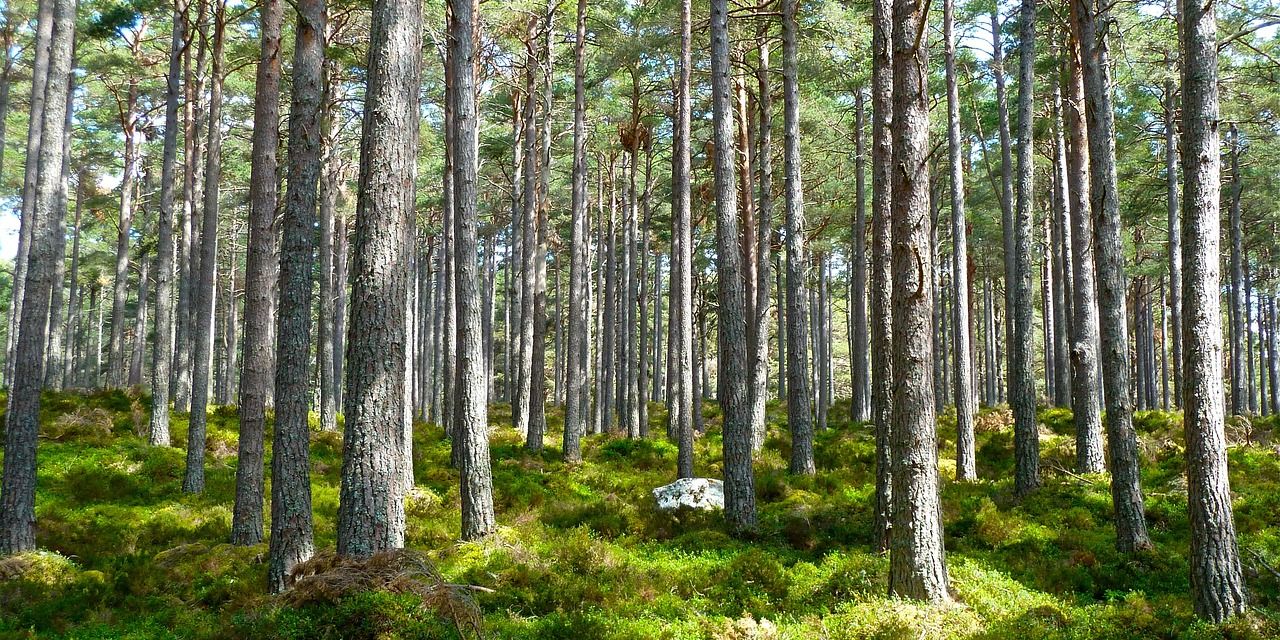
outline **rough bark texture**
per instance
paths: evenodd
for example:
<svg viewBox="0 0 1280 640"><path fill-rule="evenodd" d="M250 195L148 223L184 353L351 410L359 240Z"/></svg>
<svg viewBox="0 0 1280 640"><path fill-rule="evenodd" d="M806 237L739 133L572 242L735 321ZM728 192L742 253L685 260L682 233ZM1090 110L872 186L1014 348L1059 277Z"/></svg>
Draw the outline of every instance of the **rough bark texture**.
<svg viewBox="0 0 1280 640"><path fill-rule="evenodd" d="M344 412L346 416L337 545L339 554L360 557L403 546L405 521L403 496L401 440L403 429L406 344L405 307L409 275L409 252L404 241L412 212L419 117L418 96L421 61L421 5L410 0L378 0L373 3L368 64L368 85L365 103L352 271L351 338L348 345Z"/></svg>
<svg viewBox="0 0 1280 640"><path fill-rule="evenodd" d="M476 268L477 191L476 186L478 121L475 96L475 41L477 37L476 6L474 0L458 0L454 7L451 29L452 67L455 83L453 98L458 137L454 149L455 227L458 253L457 278L458 341L459 353L457 370L455 432L462 446L460 461L462 510L462 538L468 541L488 535L496 529L493 500L493 487L488 440L486 383L484 379L480 309Z"/></svg>
<svg viewBox="0 0 1280 640"><path fill-rule="evenodd" d="M730 86L730 68L727 0L711 0L711 56L715 154L714 173L717 228L719 299L720 307L718 352L720 363L720 401L724 417L723 440L725 499L725 516L730 526L737 530L754 529L756 522L754 479L752 460L749 399L747 395L746 307L740 260L734 165L734 130ZM796 0L784 0L784 15L794 16Z"/></svg>
<svg viewBox="0 0 1280 640"><path fill-rule="evenodd" d="M521 238L521 276L519 344L517 385L512 411L515 430L523 437L528 435L534 401L531 396L533 370L534 302L536 281L535 266L537 213L536 208L537 179L536 164L536 114L534 94L535 67L534 42L536 38L536 18L531 15L526 35L525 80L523 110L523 190Z"/></svg>
<svg viewBox="0 0 1280 640"><path fill-rule="evenodd" d="M251 155L249 234L246 258L244 345L246 355L239 399L240 432L238 446L235 506L233 512L231 539L233 544L252 545L263 540L265 407L267 388L273 384L273 365L272 320L275 268L272 264L277 258L274 222L278 200L279 88L281 70L280 35L283 19L283 4L278 0L265 0L261 6L261 50L255 86L254 121ZM298 73L307 69L295 67L295 92L307 86Z"/></svg>
<svg viewBox="0 0 1280 640"><path fill-rule="evenodd" d="M587 218L586 155L585 41L586 37L587 0L578 0L574 48L575 62L575 90L573 136L572 212L571 260L570 269L566 412L562 454L567 463L581 461L581 437L586 432L587 370L587 344L586 335L588 323L587 292L590 266L588 262L589 227Z"/></svg>
<svg viewBox="0 0 1280 640"><path fill-rule="evenodd" d="M57 207L64 156L62 144L42 144L32 158L38 166L31 210L31 242L26 274L25 301L22 307L14 353L14 374L8 397L5 434L4 462L0 493L0 556L35 550L35 511L37 443L45 346L49 303L55 267L53 263L54 233L64 212ZM45 106L40 113L40 125L45 141L62 140L66 119L67 97L72 64L76 3L72 0L53 0Z"/></svg>
<svg viewBox="0 0 1280 640"><path fill-rule="evenodd" d="M1247 602L1235 533L1226 458L1221 321L1219 256L1220 230L1219 122L1217 72L1217 26L1214 5L1191 0L1180 1L1180 22L1182 53L1182 147L1184 163L1184 183L1182 208L1183 316L1183 376L1182 401L1187 448L1188 504L1191 533L1190 563L1193 602L1196 613L1217 623L1245 611Z"/></svg>
<svg viewBox="0 0 1280 640"><path fill-rule="evenodd" d="M944 6L944 23L945 55L948 115L948 159L950 167L951 229L952 239L952 281L955 304L953 309L954 395L957 417L956 474L958 480L976 480L974 420L976 409L972 390L968 267L964 188L958 88L956 65L954 22L954 0L946 0Z"/></svg>
<svg viewBox="0 0 1280 640"><path fill-rule="evenodd" d="M1015 492L1021 494L1032 491L1040 484L1039 465L1039 436L1035 413L1035 384L1033 376L1033 342L1034 338L1031 251L1034 159L1033 154L1033 108L1036 0L1021 0L1020 25L1017 148L1017 181L1016 204L1011 227L1005 226L1006 248L1010 247L1008 239L1012 233L1012 256L1005 255L1006 264L1013 264L1006 283L1012 330L1009 350L1008 383L1009 400L1014 418Z"/></svg>
<svg viewBox="0 0 1280 640"><path fill-rule="evenodd" d="M5 382L12 387L16 363L16 343L19 336L30 251L33 243L33 228L37 218L35 212L39 162L46 98L46 87L49 76L50 44L53 32L55 5L54 0L39 0L36 7L36 24L32 61L28 129L24 158L38 160L25 162L19 219L19 236L17 252L14 263L13 284L6 342Z"/></svg>
<svg viewBox="0 0 1280 640"><path fill-rule="evenodd" d="M1104 422L1107 434L1112 496L1115 510L1118 550L1127 553L1150 547L1151 542L1146 529L1136 436L1132 422L1132 407L1129 392L1129 360L1124 285L1124 249L1121 234L1115 150L1115 132L1105 34L1097 31L1097 24L1106 24L1109 19L1105 7L1092 5L1088 0L1072 0L1072 13L1081 47L1090 156L1091 208L1093 219L1094 262L1097 274L1100 338L1105 404Z"/></svg>
<svg viewBox="0 0 1280 640"><path fill-rule="evenodd" d="M938 482L936 430L932 379L929 362L932 356L932 306L929 201L927 69L928 47L924 29L925 5L918 0L894 0L892 16L896 28L892 39L893 61L894 164L892 173L893 371L894 392L892 416L893 494L889 590L894 595L934 602L949 601L949 582L945 560Z"/></svg>
<svg viewBox="0 0 1280 640"><path fill-rule="evenodd" d="M1073 420L1076 434L1076 469L1082 473L1100 473L1104 468L1098 353L1098 315L1094 272L1092 219L1089 211L1088 138L1084 114L1085 110L1078 44L1073 40L1070 45L1066 99L1064 106L1064 119L1067 136L1066 170L1068 185L1068 207L1071 219L1073 298L1073 312L1070 354L1071 363Z"/></svg>
<svg viewBox="0 0 1280 640"><path fill-rule="evenodd" d="M204 488L204 465L207 415L206 411L209 397L210 366L215 310L215 281L217 264L219 196L221 173L221 122L223 58L225 19L225 6L220 2L215 9L214 19L209 111L209 122L204 175L204 197L198 280L193 286L194 326L192 353L192 380L186 466L183 489L187 493L201 493Z"/></svg>
<svg viewBox="0 0 1280 640"><path fill-rule="evenodd" d="M670 348L675 351L673 376L675 380L671 402L673 427L678 445L677 478L693 477L693 425L696 399L694 393L692 244L690 146L691 111L690 88L691 60L691 0L681 0L681 35L676 94L672 180L673 202L673 241L675 245L671 293L671 322L675 328Z"/></svg>
<svg viewBox="0 0 1280 640"><path fill-rule="evenodd" d="M297 13L289 128L288 188L285 197L281 236L275 382L275 425L273 430L271 540L269 552L268 587L275 593L286 587L292 567L310 557L313 551L309 463L309 434L308 417L312 396L310 368L311 323L317 192L321 164L319 118L323 96L323 74L326 14L324 0L302 0L296 3Z"/></svg>
<svg viewBox="0 0 1280 640"><path fill-rule="evenodd" d="M891 279L890 270L892 248L891 229L892 212L893 140L890 128L893 121L893 93L892 38L893 31L892 0L873 0L872 81L872 246L870 284L870 333L872 378L871 410L876 442L876 500L875 525L876 547L882 551L889 549L892 510L891 453L893 386Z"/></svg>
<svg viewBox="0 0 1280 640"><path fill-rule="evenodd" d="M796 21L797 0L783 0L784 170L786 221L787 388L788 426L792 435L791 457L789 469L792 474L815 474L812 405L809 369L809 336L808 315L805 311L805 240L804 197L801 173Z"/></svg>

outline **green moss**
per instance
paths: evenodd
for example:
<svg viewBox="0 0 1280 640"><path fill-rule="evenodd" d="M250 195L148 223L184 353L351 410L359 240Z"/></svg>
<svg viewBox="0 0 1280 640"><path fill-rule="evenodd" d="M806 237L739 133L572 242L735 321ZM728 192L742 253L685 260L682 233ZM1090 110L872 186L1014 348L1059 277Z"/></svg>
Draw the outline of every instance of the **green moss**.
<svg viewBox="0 0 1280 640"><path fill-rule="evenodd" d="M1011 495L1012 441L1008 408L983 408L978 420L979 482L953 483L954 415L945 411L939 418L942 509L955 604L928 606L887 597L888 556L873 551L875 452L871 426L850 423L843 401L832 414L832 428L816 434L817 475L799 478L786 473L790 450L784 406L770 403L765 448L755 456L760 527L749 538L730 535L718 514L657 512L650 491L673 480L676 448L663 437L665 410L651 404L651 438L586 437L580 464L560 463L561 413L550 411L547 449L528 454L510 428L510 407L494 405L492 455L500 532L489 540L460 544L458 477L449 464L451 445L438 425L415 424L415 490L406 503L408 546L427 552L448 581L491 589L471 593L485 615L487 638L709 639L832 638L1259 638L1280 636L1280 581L1262 566L1280 566L1280 458L1265 438L1276 422L1258 419L1228 452L1237 522L1255 613L1222 627L1196 622L1190 607L1187 564L1188 530L1179 413L1141 412L1135 416L1143 455L1143 480L1155 549L1131 558L1115 552L1109 491L1105 476L1080 478L1046 469L1044 487L1023 499ZM150 398L115 390L84 395L46 394L37 501L39 554L0 561L0 637L105 638L454 638L457 631L412 596L374 592L353 594L327 606L289 607L264 593L266 546L227 546L234 493L237 427L234 407L210 411L206 493L196 496L182 494L186 415L172 414L175 447L150 448L139 435ZM317 548L334 546L342 453L342 433L311 430L313 508ZM1070 411L1042 409L1044 460L1070 468L1072 447ZM703 407L710 429L695 441L697 475L716 477L722 470L719 410L710 402Z"/></svg>

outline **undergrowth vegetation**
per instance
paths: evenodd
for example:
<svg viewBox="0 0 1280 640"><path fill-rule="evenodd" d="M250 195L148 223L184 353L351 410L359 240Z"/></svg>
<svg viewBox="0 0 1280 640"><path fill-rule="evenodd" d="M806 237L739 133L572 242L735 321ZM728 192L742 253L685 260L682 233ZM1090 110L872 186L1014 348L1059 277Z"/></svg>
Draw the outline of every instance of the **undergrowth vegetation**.
<svg viewBox="0 0 1280 640"><path fill-rule="evenodd" d="M309 590L274 598L264 594L266 545L239 548L227 544L234 491L236 421L234 408L217 408L210 419L206 493L195 497L181 493L186 416L174 414L175 448L150 448L138 434L150 409L143 395L105 393L46 395L40 447L37 508L39 552L0 560L0 638L453 638L477 620L488 638L648 639L903 638L1260 638L1280 636L1280 457L1272 438L1276 420L1231 421L1229 454L1237 524L1253 605L1250 615L1221 627L1195 621L1188 596L1186 491L1180 415L1162 412L1138 413L1144 487L1155 550L1131 558L1115 552L1107 478L1074 474L1070 412L1058 408L1041 411L1045 485L1027 499L1012 496L1011 417L1006 409L984 409L978 421L979 482L954 483L954 413L941 415L939 428L946 544L956 604L928 607L886 596L888 559L873 550L874 440L869 426L849 423L845 406L834 408L830 430L817 434L817 476L800 479L786 474L789 451L784 408L770 405L770 433L756 463L761 527L749 540L729 536L714 515L657 512L649 491L672 480L677 449L661 437L665 413L654 405L652 439L586 438L583 463L565 466L555 445L539 455L526 453L510 427L507 407L494 406L493 468L500 532L488 540L459 544L459 492L442 429L420 423L415 430L416 489L407 501L409 553L355 569L326 554L313 566ZM312 473L317 549L333 549L341 465L341 435L312 432ZM705 409L709 431L697 440L696 473L713 477L721 474L719 416L710 403ZM465 624L458 624L456 601L441 594L465 594Z"/></svg>

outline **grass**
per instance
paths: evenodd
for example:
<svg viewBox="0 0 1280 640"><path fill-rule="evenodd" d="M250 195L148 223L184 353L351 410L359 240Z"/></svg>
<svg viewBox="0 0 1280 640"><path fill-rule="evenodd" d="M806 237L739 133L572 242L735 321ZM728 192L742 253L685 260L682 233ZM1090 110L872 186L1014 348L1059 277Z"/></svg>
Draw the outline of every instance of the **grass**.
<svg viewBox="0 0 1280 640"><path fill-rule="evenodd" d="M761 527L749 540L729 536L714 515L668 515L655 510L649 490L672 480L677 449L661 437L664 412L654 405L652 438L640 442L594 435L584 440L584 462L569 466L559 461L557 432L544 454L527 454L509 427L509 408L494 406L492 452L500 532L488 540L460 544L457 475L448 467L449 447L439 427L415 426L416 491L408 502L407 544L432 561L446 581L491 589L474 593L488 638L726 639L819 638L1266 638L1280 632L1280 517L1280 457L1270 439L1274 421L1232 422L1230 459L1238 532L1254 607L1248 616L1220 627L1197 621L1191 612L1187 566L1188 532L1180 415L1160 412L1138 413L1147 513L1156 549L1131 558L1115 552L1107 477L1066 474L1073 460L1070 412L1048 408L1041 413L1045 487L1022 501L1012 497L1011 435L1007 410L984 410L979 419L979 482L954 484L954 414L939 417L943 512L955 605L925 606L886 596L888 558L873 551L874 441L868 425L850 424L844 405L833 409L830 429L817 436L818 475L802 479L786 474L789 444L783 408L770 405L770 433L755 463ZM46 395L39 455L38 553L0 560L0 638L456 638L455 630L412 594L364 590L329 602L295 606L264 594L266 546L228 546L234 485L236 425L234 408L217 408L210 416L206 493L195 497L181 493L186 416L174 413L175 448L151 448L139 435L149 409L147 397L120 392ZM334 547L341 459L341 436L317 431L312 434L312 485L317 548ZM721 463L718 414L707 404L709 431L697 441L697 474L718 477Z"/></svg>

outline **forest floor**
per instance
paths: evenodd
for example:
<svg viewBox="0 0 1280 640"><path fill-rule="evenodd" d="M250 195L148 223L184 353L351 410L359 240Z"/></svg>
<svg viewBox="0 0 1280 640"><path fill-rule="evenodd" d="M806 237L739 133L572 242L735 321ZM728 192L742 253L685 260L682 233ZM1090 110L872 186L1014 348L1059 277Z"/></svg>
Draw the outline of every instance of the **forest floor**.
<svg viewBox="0 0 1280 640"><path fill-rule="evenodd" d="M586 438L583 463L569 467L559 461L559 415L551 415L550 447L540 455L526 453L509 427L497 429L492 450L500 532L483 542L459 544L459 493L446 442L439 428L418 424L415 441L416 490L408 505L407 545L435 564L443 582L484 588L448 591L474 598L487 638L653 639L662 638L1280 638L1280 455L1270 436L1274 421L1231 422L1230 468L1240 546L1254 607L1248 616L1222 627L1197 622L1191 612L1187 561L1188 531L1180 417L1175 413L1138 413L1147 513L1156 548L1133 558L1115 552L1107 478L1070 473L1073 453L1069 411L1041 411L1044 488L1022 501L1011 496L1011 431L1008 410L984 410L979 420L978 483L954 483L954 417L942 416L939 431L947 557L956 604L926 607L886 596L888 557L873 551L874 441L868 425L851 425L839 406L818 438L816 477L788 476L785 411L771 404L769 437L755 464L761 527L749 541L727 536L714 516L676 518L655 510L650 490L673 479L676 449L661 437L664 412L653 405L654 437L636 441L596 436ZM207 491L198 497L181 493L186 417L174 413L175 448L152 448L136 434L146 423L148 398L118 392L46 395L39 455L38 553L0 560L0 638L457 638L453 624L439 615L458 599L420 599L398 583L381 590L320 588L281 599L264 595L266 546L228 546L236 457L235 409L217 408L209 423ZM312 485L317 549L334 548L342 449L339 433L312 432ZM697 440L697 474L720 476L719 416L708 404L708 433ZM494 425L509 425L509 410L498 405L490 415Z"/></svg>

